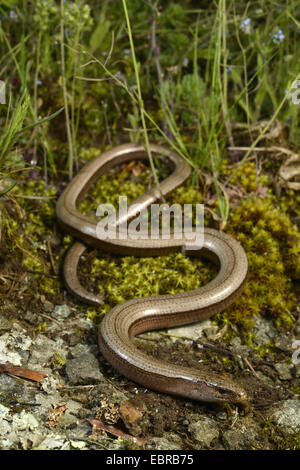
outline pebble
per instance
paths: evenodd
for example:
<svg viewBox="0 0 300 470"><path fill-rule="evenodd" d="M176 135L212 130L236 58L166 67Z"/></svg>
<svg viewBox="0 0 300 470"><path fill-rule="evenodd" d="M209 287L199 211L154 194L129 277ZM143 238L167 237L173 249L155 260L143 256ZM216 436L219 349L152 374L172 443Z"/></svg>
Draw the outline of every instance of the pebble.
<svg viewBox="0 0 300 470"><path fill-rule="evenodd" d="M191 423L188 429L193 439L205 447L209 447L214 440L218 438L219 434L219 430L218 425L215 421L208 417L204 416L196 422Z"/></svg>
<svg viewBox="0 0 300 470"><path fill-rule="evenodd" d="M255 342L260 345L266 344L276 337L278 333L276 329L273 325L271 321L261 317L259 317L255 315L253 319L254 321L253 332L255 336Z"/></svg>
<svg viewBox="0 0 300 470"><path fill-rule="evenodd" d="M241 340L239 337L235 337L230 343L234 352L239 355L243 357L248 357L251 350L251 348L250 347L246 345L242 345Z"/></svg>
<svg viewBox="0 0 300 470"><path fill-rule="evenodd" d="M10 331L12 327L12 326L11 322L1 315L0 316L0 332L5 331Z"/></svg>
<svg viewBox="0 0 300 470"><path fill-rule="evenodd" d="M92 345L79 343L70 349L70 353L73 359L74 358L79 357L84 354L90 354L88 353L97 354L98 350L98 346L96 345Z"/></svg>
<svg viewBox="0 0 300 470"><path fill-rule="evenodd" d="M277 348L284 352L292 352L293 350L292 346L293 342L293 341L290 337L281 335L277 338L276 337L275 344L276 348Z"/></svg>
<svg viewBox="0 0 300 470"><path fill-rule="evenodd" d="M256 422L250 417L246 417L242 420L239 420L234 426L234 427L226 430L223 434L222 438L225 448L231 450L237 450L246 448L251 449L259 448L260 434L260 428Z"/></svg>
<svg viewBox="0 0 300 470"><path fill-rule="evenodd" d="M289 399L282 402L271 407L268 412L270 418L274 420L275 424L279 426L282 430L288 434L295 433L300 431L300 401L298 400Z"/></svg>
<svg viewBox="0 0 300 470"><path fill-rule="evenodd" d="M47 313L51 313L54 309L54 304L49 301L45 300L43 304L44 311Z"/></svg>
<svg viewBox="0 0 300 470"><path fill-rule="evenodd" d="M64 304L62 305L57 305L51 313L51 316L56 319L58 320L62 320L67 318L70 315L71 311L68 305Z"/></svg>
<svg viewBox="0 0 300 470"><path fill-rule="evenodd" d="M275 363L274 366L278 373L281 380L290 380L294 377L292 375L293 365L286 363Z"/></svg>
<svg viewBox="0 0 300 470"><path fill-rule="evenodd" d="M168 329L168 334L176 336L189 338L195 340L199 339L204 334L204 330L205 330L211 327L211 321L209 320L204 320L204 321L191 324L178 327L174 328Z"/></svg>
<svg viewBox="0 0 300 470"><path fill-rule="evenodd" d="M49 434L38 446L33 449L36 450L50 450L59 449L63 450L63 447L65 443L65 438L62 436L56 435L53 433L49 433Z"/></svg>
<svg viewBox="0 0 300 470"><path fill-rule="evenodd" d="M158 438L155 437L151 439L150 443L154 445L156 450L180 450L184 447L182 447L182 442L180 438L177 434L169 433L165 433L164 437Z"/></svg>
<svg viewBox="0 0 300 470"><path fill-rule="evenodd" d="M97 359L93 354L89 353L85 353L73 359L67 361L66 366L66 374L70 383L73 385L78 385L95 384L104 381L104 378L99 369L99 365Z"/></svg>

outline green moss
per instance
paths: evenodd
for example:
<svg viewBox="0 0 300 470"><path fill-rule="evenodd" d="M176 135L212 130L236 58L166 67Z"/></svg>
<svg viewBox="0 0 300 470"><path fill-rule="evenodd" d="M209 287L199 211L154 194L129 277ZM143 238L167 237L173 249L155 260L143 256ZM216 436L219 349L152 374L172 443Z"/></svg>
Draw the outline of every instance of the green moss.
<svg viewBox="0 0 300 470"><path fill-rule="evenodd" d="M3 237L7 246L14 255L14 257L22 266L26 270L46 274L45 276L41 274L28 274L38 283L39 289L39 293L53 296L59 292L61 288L59 279L48 277L47 274L53 275L52 267L49 261L47 242L53 235L53 227L56 219L55 210L55 198L57 191L53 186L47 186L43 180L34 181L26 180L22 183L14 187L13 194L18 196L16 207L22 207L22 212L17 209L17 214L23 215L23 218L13 216L7 211L3 228Z"/></svg>
<svg viewBox="0 0 300 470"><path fill-rule="evenodd" d="M267 342L269 343L259 345L257 346L253 346L253 350L255 354L261 358L262 358L267 354L268 354L274 350L274 346L271 342Z"/></svg>
<svg viewBox="0 0 300 470"><path fill-rule="evenodd" d="M223 364L227 370L231 370L233 367L233 361L228 357L223 356L222 359L221 358Z"/></svg>
<svg viewBox="0 0 300 470"><path fill-rule="evenodd" d="M61 368L66 364L67 360L62 356L60 354L57 350L54 355L53 359L57 368Z"/></svg>
<svg viewBox="0 0 300 470"><path fill-rule="evenodd" d="M267 175L263 174L258 175L256 169L255 162L251 161L247 161L239 166L238 169L234 175L231 180L231 184L234 185L240 186L248 193L255 192L259 185L264 186L268 185L269 181ZM231 172L228 168L225 160L223 164L223 172L228 174Z"/></svg>
<svg viewBox="0 0 300 470"><path fill-rule="evenodd" d="M245 318L254 314L267 316L275 320L276 326L290 328L294 322L292 312L296 302L297 294L294 281L300 280L300 235L297 229L291 222L288 216L277 207L275 198L270 196L264 199L252 198L243 201L239 206L232 210L228 226L228 231L241 242L247 254L249 265L249 276L243 295L228 309L227 314L233 322L244 323Z"/></svg>
<svg viewBox="0 0 300 470"><path fill-rule="evenodd" d="M46 322L42 322L40 323L36 326L35 331L36 333L40 333L46 331L47 327L47 323Z"/></svg>
<svg viewBox="0 0 300 470"><path fill-rule="evenodd" d="M278 450L300 450L300 430L299 432L292 434L289 435L283 438L278 436L277 440Z"/></svg>
<svg viewBox="0 0 300 470"><path fill-rule="evenodd" d="M291 216L298 217L300 216L300 192L290 189L286 189L288 190L284 190L281 196L279 201L281 209L285 212L289 213Z"/></svg>
<svg viewBox="0 0 300 470"><path fill-rule="evenodd" d="M88 310L88 317L92 319L103 315L113 306L123 302L132 298L175 293L188 291L199 287L208 282L211 277L211 272L202 261L197 259L191 260L179 253L163 256L150 258L146 257L139 258L131 257L115 257L105 254L93 259L88 266L83 266L83 272L90 273L90 281L97 283L99 292L105 292L106 304L98 310L94 308Z"/></svg>
<svg viewBox="0 0 300 470"><path fill-rule="evenodd" d="M292 386L294 385L290 386L290 390L294 393L298 395L300 395L300 386Z"/></svg>

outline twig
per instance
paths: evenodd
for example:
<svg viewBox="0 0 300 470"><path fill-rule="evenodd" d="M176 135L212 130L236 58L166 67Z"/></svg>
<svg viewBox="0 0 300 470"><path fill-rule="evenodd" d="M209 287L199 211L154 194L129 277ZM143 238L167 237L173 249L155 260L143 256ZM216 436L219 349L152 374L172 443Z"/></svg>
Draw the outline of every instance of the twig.
<svg viewBox="0 0 300 470"><path fill-rule="evenodd" d="M246 357L242 357L242 358L248 366L257 379L261 380L260 379L260 378L256 372L255 371L253 367L249 361Z"/></svg>
<svg viewBox="0 0 300 470"><path fill-rule="evenodd" d="M57 320L52 317L42 313L38 313L37 311L37 315L47 319L51 321L56 323L57 324L61 326L61 323Z"/></svg>
<svg viewBox="0 0 300 470"><path fill-rule="evenodd" d="M25 272L28 273L32 274L45 276L48 277L55 279L59 277L56 273L56 275L54 275L47 273L39 271L32 270L28 269L26 269Z"/></svg>
<svg viewBox="0 0 300 470"><path fill-rule="evenodd" d="M47 246L50 259L50 261L54 274L57 275L57 271L53 256L52 251L51 245L49 239L47 242Z"/></svg>

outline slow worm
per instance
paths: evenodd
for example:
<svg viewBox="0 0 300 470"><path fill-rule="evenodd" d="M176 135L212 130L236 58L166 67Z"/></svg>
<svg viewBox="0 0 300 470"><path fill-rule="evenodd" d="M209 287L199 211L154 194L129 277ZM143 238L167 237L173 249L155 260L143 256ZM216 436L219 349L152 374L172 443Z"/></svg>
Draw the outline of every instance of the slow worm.
<svg viewBox="0 0 300 470"><path fill-rule="evenodd" d="M162 255L176 251L195 256L203 256L216 262L219 266L219 271L216 277L206 285L192 291L173 295L165 295L134 299L116 306L104 317L99 329L99 347L104 357L122 374L149 389L207 402L228 402L245 404L247 400L246 392L228 377L166 363L149 356L136 348L132 341L134 336L146 331L192 323L207 318L224 309L240 295L246 279L248 267L246 254L238 241L220 231L204 228L204 246L199 250L186 249L188 245L184 234L180 240L172 237L168 240L162 238L145 240L119 239L99 239L96 232L97 223L78 211L77 206L92 184L111 167L129 160L147 159L147 154L142 146L135 144L125 144L107 151L84 166L69 184L60 197L57 203L57 217L65 229L81 241L74 244L69 251L65 260L63 272L68 289L83 300L100 305L104 300L100 297L88 292L81 286L77 276L77 268L79 259L86 249L85 244L104 249L114 253L139 256ZM129 206L126 220L118 215L117 226L130 220L144 209L183 183L190 174L190 167L178 154L161 146L152 144L151 152L161 158L166 158L173 167L173 173L160 183L160 189L153 187Z"/></svg>

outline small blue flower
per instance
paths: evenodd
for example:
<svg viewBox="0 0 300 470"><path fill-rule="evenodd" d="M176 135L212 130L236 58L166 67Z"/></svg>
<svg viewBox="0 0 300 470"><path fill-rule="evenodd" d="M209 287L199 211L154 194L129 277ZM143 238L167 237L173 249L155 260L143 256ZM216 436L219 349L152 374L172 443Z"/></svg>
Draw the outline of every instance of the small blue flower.
<svg viewBox="0 0 300 470"><path fill-rule="evenodd" d="M273 42L276 44L280 44L285 38L285 36L282 30L280 29L278 29L272 36Z"/></svg>
<svg viewBox="0 0 300 470"><path fill-rule="evenodd" d="M251 30L251 18L248 17L243 21L240 24L240 29L246 34L250 34Z"/></svg>

